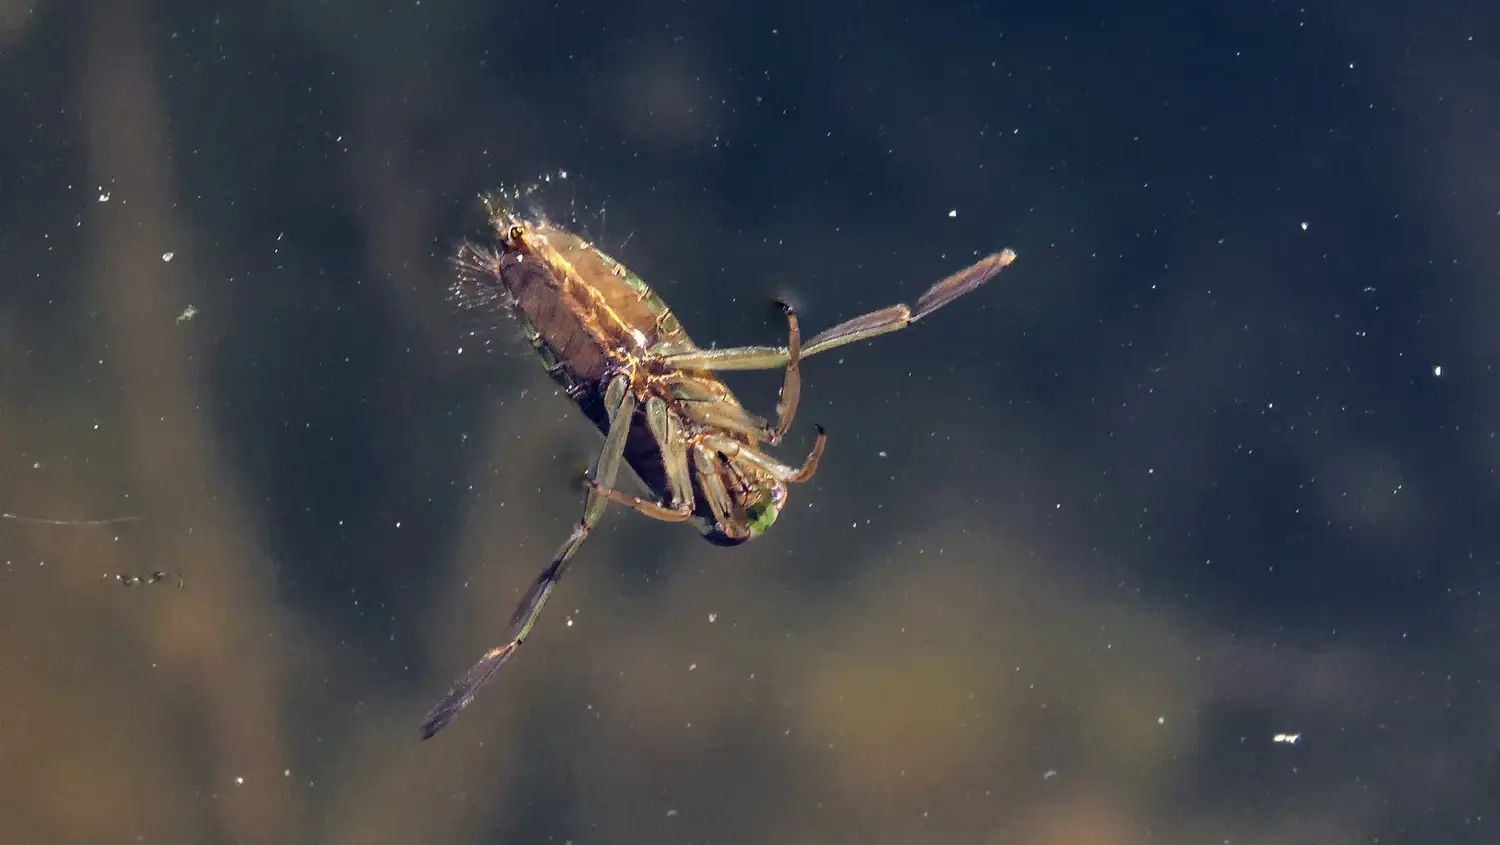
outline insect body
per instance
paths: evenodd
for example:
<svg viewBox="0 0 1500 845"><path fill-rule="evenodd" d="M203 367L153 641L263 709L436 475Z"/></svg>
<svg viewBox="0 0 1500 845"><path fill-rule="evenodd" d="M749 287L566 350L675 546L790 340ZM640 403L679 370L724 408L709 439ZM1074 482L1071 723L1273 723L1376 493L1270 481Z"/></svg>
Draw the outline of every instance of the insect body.
<svg viewBox="0 0 1500 845"><path fill-rule="evenodd" d="M786 500L788 485L811 479L827 440L820 426L815 444L800 466L787 466L763 452L762 445L778 445L794 419L800 394L800 360L839 346L901 329L983 284L1016 259L1008 249L985 258L932 286L913 306L895 305L846 321L803 342L796 313L783 302L789 336L787 345L702 349L693 342L667 306L640 278L585 240L543 218L525 219L500 196L485 197L488 219L499 241L492 247L465 243L457 255L459 301L469 308L504 304L519 322L553 378L606 436L589 478L582 516L549 564L532 583L512 616L506 643L486 653L428 714L421 733L428 739L448 724L523 643L555 586L610 500L662 521L691 522L716 545L736 545L759 535L772 525ZM716 372L784 368L783 384L773 423L744 409ZM629 465L649 494L644 498L614 489L621 465Z"/></svg>

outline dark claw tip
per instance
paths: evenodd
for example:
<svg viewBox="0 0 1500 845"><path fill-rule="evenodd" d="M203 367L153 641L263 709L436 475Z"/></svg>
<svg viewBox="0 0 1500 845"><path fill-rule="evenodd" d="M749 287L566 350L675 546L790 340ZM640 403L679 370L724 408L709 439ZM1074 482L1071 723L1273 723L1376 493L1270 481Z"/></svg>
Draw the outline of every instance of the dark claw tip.
<svg viewBox="0 0 1500 845"><path fill-rule="evenodd" d="M793 312L793 307L790 302L784 299L778 298L775 303L784 314L789 314Z"/></svg>
<svg viewBox="0 0 1500 845"><path fill-rule="evenodd" d="M818 435L826 435L826 429L820 424L815 423L814 426L815 430Z"/></svg>

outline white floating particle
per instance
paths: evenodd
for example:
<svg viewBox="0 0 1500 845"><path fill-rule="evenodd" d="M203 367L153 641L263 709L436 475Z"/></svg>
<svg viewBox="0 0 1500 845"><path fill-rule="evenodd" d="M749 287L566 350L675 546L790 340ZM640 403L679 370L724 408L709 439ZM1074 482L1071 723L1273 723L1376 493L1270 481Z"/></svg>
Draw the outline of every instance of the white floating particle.
<svg viewBox="0 0 1500 845"><path fill-rule="evenodd" d="M695 671L697 667L697 663L693 663L688 667L688 671Z"/></svg>
<svg viewBox="0 0 1500 845"><path fill-rule="evenodd" d="M1165 721L1165 717L1163 716L1159 716L1156 722L1160 725L1164 725Z"/></svg>
<svg viewBox="0 0 1500 845"><path fill-rule="evenodd" d="M888 451L882 450L878 452L878 456L882 458L888 457Z"/></svg>
<svg viewBox="0 0 1500 845"><path fill-rule="evenodd" d="M1300 739L1300 733L1293 734L1279 733L1273 736L1273 741L1277 743L1296 744Z"/></svg>
<svg viewBox="0 0 1500 845"><path fill-rule="evenodd" d="M197 308L190 303L176 318L176 322L180 324L191 320L197 315Z"/></svg>
<svg viewBox="0 0 1500 845"><path fill-rule="evenodd" d="M164 262L169 262L175 257L175 253L171 251L163 253L161 257Z"/></svg>
<svg viewBox="0 0 1500 845"><path fill-rule="evenodd" d="M241 776L237 776L234 780L237 785L243 785L245 779Z"/></svg>
<svg viewBox="0 0 1500 845"><path fill-rule="evenodd" d="M1433 369L1434 376L1438 377L1442 377L1442 369L1441 365L1436 365Z"/></svg>
<svg viewBox="0 0 1500 845"><path fill-rule="evenodd" d="M957 214L958 213L956 209L953 209L948 212L948 217L952 218L956 218Z"/></svg>
<svg viewBox="0 0 1500 845"><path fill-rule="evenodd" d="M98 201L102 203L110 201L112 195L108 192L101 191L98 196Z"/></svg>
<svg viewBox="0 0 1500 845"><path fill-rule="evenodd" d="M1309 227L1308 221L1304 221L1300 223L1300 227L1303 231L1307 231Z"/></svg>
<svg viewBox="0 0 1500 845"><path fill-rule="evenodd" d="M708 619L709 623L715 623L717 616L717 612L710 612L708 615Z"/></svg>

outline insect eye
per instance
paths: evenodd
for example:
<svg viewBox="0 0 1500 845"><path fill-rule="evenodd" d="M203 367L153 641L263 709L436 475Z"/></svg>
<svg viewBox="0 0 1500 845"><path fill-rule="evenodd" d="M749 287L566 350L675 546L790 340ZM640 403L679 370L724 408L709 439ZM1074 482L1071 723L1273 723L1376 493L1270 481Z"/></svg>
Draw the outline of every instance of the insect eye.
<svg viewBox="0 0 1500 845"><path fill-rule="evenodd" d="M747 508L748 526L750 537L756 537L763 533L773 525L778 515L786 494L786 488L784 484L779 484L772 489L768 500L762 499Z"/></svg>

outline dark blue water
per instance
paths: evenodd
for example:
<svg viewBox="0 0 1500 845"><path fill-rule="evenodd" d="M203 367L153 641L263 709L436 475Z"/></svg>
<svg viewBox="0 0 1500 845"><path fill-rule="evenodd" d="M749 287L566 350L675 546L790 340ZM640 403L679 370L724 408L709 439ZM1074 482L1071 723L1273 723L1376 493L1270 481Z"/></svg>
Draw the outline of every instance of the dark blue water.
<svg viewBox="0 0 1500 845"><path fill-rule="evenodd" d="M41 2L0 4L0 484L0 829L24 842L165 842L1492 843L1500 775L1497 684L1496 396L1497 12L1483 3L1159 4L307 3ZM795 464L821 422L831 434L826 458L765 539L724 551L677 527L611 509L515 662L450 729L420 743L420 718L458 673L500 640L513 604L579 516L577 480L601 438L555 389L505 319L460 314L446 295L456 243L481 225L475 194L547 176L544 198L657 288L701 345L781 342L774 296L793 299L809 332L913 296L978 256L1011 246L1021 259L989 286L910 330L808 360L799 422L777 456ZM772 412L778 374L731 376L747 407ZM143 518L109 525L52 525L11 519ZM123 590L117 575L183 575Z"/></svg>

